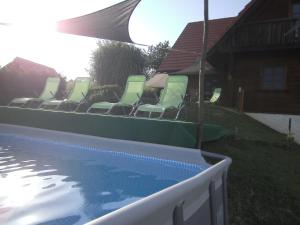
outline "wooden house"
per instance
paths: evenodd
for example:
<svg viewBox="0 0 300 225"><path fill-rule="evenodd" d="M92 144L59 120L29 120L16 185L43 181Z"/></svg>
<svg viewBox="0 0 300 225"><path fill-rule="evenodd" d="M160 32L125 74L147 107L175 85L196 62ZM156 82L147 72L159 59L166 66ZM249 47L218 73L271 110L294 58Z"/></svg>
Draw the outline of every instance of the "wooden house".
<svg viewBox="0 0 300 225"><path fill-rule="evenodd" d="M239 15L234 23L231 27L223 36L210 50L208 56L209 63L224 74L222 81L222 105L237 107L248 112L278 113L283 114L300 114L300 0L252 0Z"/></svg>

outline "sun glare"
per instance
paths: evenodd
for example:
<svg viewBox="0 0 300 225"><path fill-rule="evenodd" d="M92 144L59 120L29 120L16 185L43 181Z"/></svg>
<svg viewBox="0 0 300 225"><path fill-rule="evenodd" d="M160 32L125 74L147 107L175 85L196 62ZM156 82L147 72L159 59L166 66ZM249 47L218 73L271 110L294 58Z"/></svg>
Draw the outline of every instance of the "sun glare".
<svg viewBox="0 0 300 225"><path fill-rule="evenodd" d="M25 187L24 185L24 181L23 177L27 175L33 175L31 174L33 173L28 170L21 170L23 171L18 171L10 174L8 177L4 178L0 178L0 184L1 182L0 191L0 198L5 200L3 202L6 207L10 208L19 207L23 206L27 204L32 200L33 200L37 193L38 193L39 187L39 182L37 178L31 178L30 181L31 185Z"/></svg>
<svg viewBox="0 0 300 225"><path fill-rule="evenodd" d="M28 22L24 22L12 25L11 28L11 39L15 41L10 43L15 44L21 50L22 54L26 55L30 55L32 51L36 51L43 46L49 45L56 39L54 38L55 32L55 23L47 22L44 21L32 23L29 20Z"/></svg>
<svg viewBox="0 0 300 225"><path fill-rule="evenodd" d="M0 35L1 39L0 46L0 66L3 66L10 62L16 57L20 57L54 68L57 72L70 79L73 79L78 76L87 76L90 62L91 53L97 46L97 39L66 34L56 32L56 22L60 20L83 15L104 8L122 0L87 0L83 1L65 0L64 1L58 0L45 1L35 0L4 0L0 9L0 22L13 24L9 26L0 25Z"/></svg>
<svg viewBox="0 0 300 225"><path fill-rule="evenodd" d="M55 32L55 22L49 21L43 21L43 20L39 22L35 21L33 21L27 20L29 21L25 21L18 23L12 25L11 28L16 34L23 35L32 35L30 36L37 35L43 35Z"/></svg>
<svg viewBox="0 0 300 225"><path fill-rule="evenodd" d="M53 57L51 51L49 52L50 47L56 45L55 40L55 23L41 21L40 23L33 23L25 21L23 22L14 24L9 27L5 29L5 32L2 36L2 42L6 44L1 47L3 47L2 52L5 52L7 57L9 58L18 56L26 58L30 60L37 60L37 62L48 61L49 57Z"/></svg>
<svg viewBox="0 0 300 225"><path fill-rule="evenodd" d="M30 60L34 59L39 58L43 61L43 59L48 57L47 46L56 44L51 42L55 41L55 22L51 18L37 17L32 8L32 12L26 10L26 15L22 13L7 18L8 22L12 25L6 26L1 26L0 29L1 40L0 47L1 53L0 60L3 67L3 61L7 62L18 56L26 58Z"/></svg>
<svg viewBox="0 0 300 225"><path fill-rule="evenodd" d="M13 44L13 41L17 40L17 43L20 42L23 44L30 45L37 43L38 39L42 39L46 37L55 33L55 20L54 16L50 14L53 9L49 8L46 10L46 4L42 5L40 1L33 0L23 1L12 0L10 1L4 1L2 6L1 14L0 19L9 22L11 25L7 27L6 32L8 33L7 37L9 42ZM18 7L15 6L18 5Z"/></svg>

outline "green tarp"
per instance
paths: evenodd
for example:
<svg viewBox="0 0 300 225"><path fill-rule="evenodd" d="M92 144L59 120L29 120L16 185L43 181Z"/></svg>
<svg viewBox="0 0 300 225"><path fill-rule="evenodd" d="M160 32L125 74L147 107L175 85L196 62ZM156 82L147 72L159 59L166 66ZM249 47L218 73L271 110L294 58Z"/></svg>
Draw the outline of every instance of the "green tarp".
<svg viewBox="0 0 300 225"><path fill-rule="evenodd" d="M175 121L125 117L117 116L110 116L93 114L66 112L59 112L44 110L27 109L8 107L0 107L0 123L10 124L61 131L76 133L109 138L161 144L175 146L192 148L196 148L197 125L194 123ZM222 129L218 126L206 124L204 128L204 137L206 141L211 141L221 137Z"/></svg>

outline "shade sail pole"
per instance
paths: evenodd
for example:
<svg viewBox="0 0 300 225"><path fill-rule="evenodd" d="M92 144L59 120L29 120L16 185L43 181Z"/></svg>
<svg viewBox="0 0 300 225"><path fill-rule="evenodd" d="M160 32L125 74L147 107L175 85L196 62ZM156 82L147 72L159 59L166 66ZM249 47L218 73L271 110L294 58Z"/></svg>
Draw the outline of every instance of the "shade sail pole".
<svg viewBox="0 0 300 225"><path fill-rule="evenodd" d="M204 80L206 67L206 63L208 38L208 32L209 28L208 24L209 16L209 6L208 8L209 3L208 0L204 0L204 11L203 32L203 40L202 38L203 45L203 49L200 60L199 80L198 101L198 108L197 112L198 118L198 134L197 147L200 149L202 146L203 139L204 135L203 136L204 131L203 127L204 123Z"/></svg>

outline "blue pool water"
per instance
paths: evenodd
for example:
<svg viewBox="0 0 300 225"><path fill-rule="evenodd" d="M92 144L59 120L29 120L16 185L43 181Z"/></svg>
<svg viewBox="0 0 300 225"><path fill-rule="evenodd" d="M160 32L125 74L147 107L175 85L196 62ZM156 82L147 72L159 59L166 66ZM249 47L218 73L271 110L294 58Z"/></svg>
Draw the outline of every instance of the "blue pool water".
<svg viewBox="0 0 300 225"><path fill-rule="evenodd" d="M64 225L83 224L142 198L193 176L207 168L202 166L173 161L147 157L125 153L115 152L77 146L21 136L0 134L0 224L15 225L30 225L34 224L49 225Z"/></svg>

